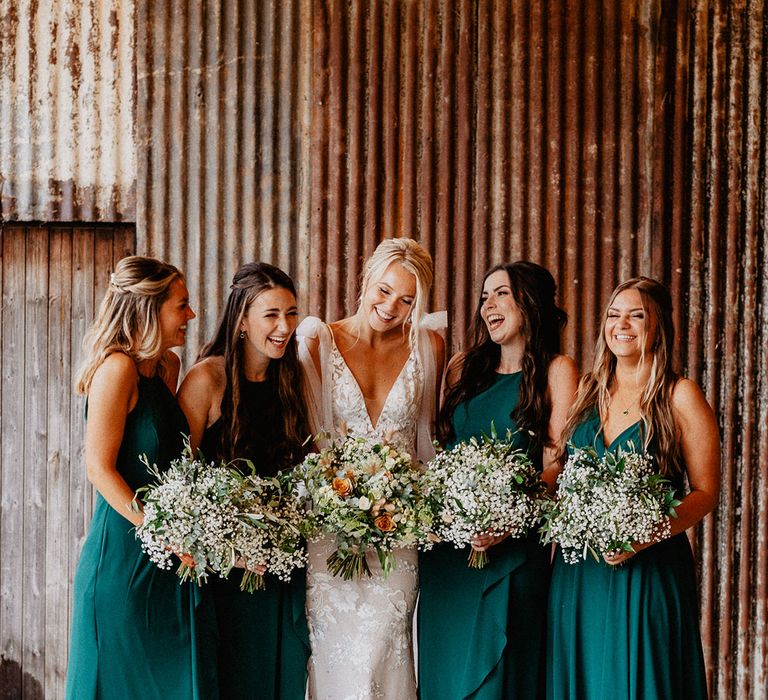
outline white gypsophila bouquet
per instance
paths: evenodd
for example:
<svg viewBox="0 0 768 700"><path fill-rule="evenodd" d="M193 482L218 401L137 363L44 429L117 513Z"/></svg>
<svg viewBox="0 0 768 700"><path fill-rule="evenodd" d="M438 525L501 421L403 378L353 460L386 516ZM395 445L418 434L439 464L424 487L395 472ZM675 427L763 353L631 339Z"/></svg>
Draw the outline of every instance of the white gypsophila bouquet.
<svg viewBox="0 0 768 700"><path fill-rule="evenodd" d="M264 588L263 576L252 569L259 565L283 580L288 580L293 569L305 565L306 555L299 531L301 517L289 484L286 490L280 477L264 478L254 474L245 476L230 464L217 465L193 458L188 441L182 454L165 472L150 464L144 455L141 459L157 481L138 490L134 504L136 511L143 507L144 521L135 531L143 549L160 568L171 569L173 553L189 555L196 563L193 567L182 562L177 571L182 581L193 580L199 584L205 583L210 571L226 579L236 564L245 568L240 588L251 592ZM253 463L243 459L254 473Z"/></svg>
<svg viewBox="0 0 768 700"><path fill-rule="evenodd" d="M133 506L136 511L143 510L144 520L136 529L136 535L151 560L163 569L171 569L173 553L189 555L195 562L194 567L182 563L176 571L182 581L192 580L199 584L205 583L209 571L226 576L237 561L233 543L240 524L231 495L238 487L242 477L235 470L193 458L188 440L182 455L171 463L168 469L161 472L155 464L150 465L145 454L140 457L151 475L155 477L155 482L137 490Z"/></svg>
<svg viewBox="0 0 768 700"><path fill-rule="evenodd" d="M294 470L297 489L305 509L304 533L309 539L325 535L335 536L337 549L327 560L329 572L347 579L372 574L364 557L371 548L376 552L385 577L397 566L393 549L417 547L428 531L431 520L430 509L422 497L419 483L421 475L420 465L410 455L391 444L353 435L347 435L333 441L322 450L310 454Z"/></svg>
<svg viewBox="0 0 768 700"><path fill-rule="evenodd" d="M253 569L260 564L269 572L283 581L289 581L294 569L306 566L306 553L301 534L303 515L292 492L292 481L289 475L279 475L275 477L261 477L254 474L243 478L239 488L233 496L237 511L239 524L233 544L238 557L242 559L246 569L241 584L242 589L252 591L264 588L263 576Z"/></svg>
<svg viewBox="0 0 768 700"><path fill-rule="evenodd" d="M470 544L474 536L481 534L496 536L507 534L512 537L524 536L540 519L540 500L547 488L526 452L516 447L510 442L511 434L504 440L498 439L492 427L491 435L460 442L449 450L440 452L428 463L424 483L424 490L431 500L435 513L435 534L439 539L453 543L456 549ZM474 568L482 568L488 563L488 552L471 549L467 563Z"/></svg>
<svg viewBox="0 0 768 700"><path fill-rule="evenodd" d="M592 447L574 449L558 478L557 498L548 502L544 508L544 522L540 530L543 543L557 542L561 547L564 560L570 564L586 558L588 552L599 562L602 555L634 551L632 544L651 542L669 537L670 531L669 517L676 517L675 508L679 503L669 480L655 472L652 455L635 451L630 442L630 449L607 452L600 458Z"/></svg>

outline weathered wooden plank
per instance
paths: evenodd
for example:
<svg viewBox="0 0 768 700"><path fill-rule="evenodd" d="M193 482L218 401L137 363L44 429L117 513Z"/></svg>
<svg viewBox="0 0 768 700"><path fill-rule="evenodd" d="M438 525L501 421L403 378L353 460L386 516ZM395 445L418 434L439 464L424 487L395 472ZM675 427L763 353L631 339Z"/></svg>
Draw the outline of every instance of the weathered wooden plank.
<svg viewBox="0 0 768 700"><path fill-rule="evenodd" d="M134 254L136 249L136 237L134 228L118 227L113 230L113 247L112 266L109 270L113 270L117 262L124 257Z"/></svg>
<svg viewBox="0 0 768 700"><path fill-rule="evenodd" d="M69 560L70 570L69 577L72 581L91 515L91 488L86 476L84 461L84 400L77 395L71 398L70 447L70 458L69 491L70 495L69 516ZM92 230L74 228L72 244L72 295L71 318L71 355L74 372L81 366L84 357L82 340L93 317L94 293L94 235Z"/></svg>
<svg viewBox="0 0 768 700"><path fill-rule="evenodd" d="M3 258L2 319L4 330L2 340L2 443L0 447L2 470L0 477L0 550L4 554L0 559L0 652L8 668L3 679L8 692L21 694L21 668L10 670L9 663L22 663L23 625L22 615L23 605L24 575L22 567L24 444L24 382L25 336L24 332L25 314L24 294L25 262L24 229L5 229L3 236Z"/></svg>
<svg viewBox="0 0 768 700"><path fill-rule="evenodd" d="M50 255L47 374L49 378L47 409L48 436L47 451L45 579L45 690L48 697L63 698L67 659L69 602L71 598L69 572L69 475L72 464L71 459L70 424L72 420L71 405L73 377L71 341L72 289L72 229L56 229L51 231L49 247Z"/></svg>
<svg viewBox="0 0 768 700"><path fill-rule="evenodd" d="M22 599L23 649L22 658L23 672L22 685L23 697L32 697L32 685L44 681L45 627L46 513L47 413L48 379L47 368L48 342L48 230L41 227L29 227L25 236L26 250L24 352L25 369L23 376L24 387L23 512L23 589Z"/></svg>

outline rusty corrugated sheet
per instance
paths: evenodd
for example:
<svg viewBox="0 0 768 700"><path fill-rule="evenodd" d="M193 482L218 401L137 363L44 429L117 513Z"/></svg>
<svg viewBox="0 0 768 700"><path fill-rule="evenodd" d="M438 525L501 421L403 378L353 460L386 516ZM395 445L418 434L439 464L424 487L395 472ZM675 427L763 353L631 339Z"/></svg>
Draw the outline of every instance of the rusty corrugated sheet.
<svg viewBox="0 0 768 700"><path fill-rule="evenodd" d="M0 0L0 221L132 221L135 217L136 192L134 26L135 3L128 0L69 2L62 0Z"/></svg>
<svg viewBox="0 0 768 700"><path fill-rule="evenodd" d="M487 3L453 0L352 3L315 2L313 47L311 309L333 319L353 309L362 260L383 236L407 234L421 239L433 254L437 273L433 307L450 309L452 346L460 347L484 269L493 263L525 257L546 264L558 280L562 302L572 318L565 336L567 349L584 367L588 365L602 307L616 282L634 274L650 274L666 281L674 293L681 365L705 390L717 412L723 435L723 490L719 508L693 536L699 559L703 639L712 692L716 698L767 698L768 480L766 354L768 350L768 300L765 250L768 105L766 90L766 15L763 1L681 1Z"/></svg>
<svg viewBox="0 0 768 700"><path fill-rule="evenodd" d="M275 0L255 3L184 2L138 3L138 114L140 150L139 167L138 249L172 261L184 269L199 318L187 352L191 353L212 330L234 271L244 261L259 259L276 264L291 274L302 291L309 287L308 267L310 154L309 149L309 74L311 2L304 0L289 3Z"/></svg>

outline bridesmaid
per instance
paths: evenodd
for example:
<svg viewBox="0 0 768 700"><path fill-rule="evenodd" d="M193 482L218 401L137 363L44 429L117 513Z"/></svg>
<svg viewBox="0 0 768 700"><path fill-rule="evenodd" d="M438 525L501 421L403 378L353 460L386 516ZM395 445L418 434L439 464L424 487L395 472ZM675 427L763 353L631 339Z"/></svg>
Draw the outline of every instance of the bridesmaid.
<svg viewBox="0 0 768 700"><path fill-rule="evenodd" d="M419 608L419 679L421 700L462 699L536 698L543 694L544 644L549 557L535 533L525 538L477 536L472 546L480 551L492 547L486 567L479 570L467 567L468 551L441 544L420 559L421 584ZM568 317L555 303L556 284L549 271L529 261L495 266L485 276L468 349L452 358L448 368L443 402L438 421L438 438L446 447L491 432L492 423L500 437L513 430L512 442L529 453L551 486L558 472L555 445L576 389L577 371L571 358L560 354L560 333Z"/></svg>
<svg viewBox="0 0 768 700"><path fill-rule="evenodd" d="M265 263L247 263L234 276L224 313L213 339L201 350L198 360L186 376L179 393L179 401L189 420L193 448L199 447L205 459L217 461L250 458L260 475L272 476L302 460L309 429L303 394L303 376L298 360L294 333L298 320L296 293L292 280L282 270ZM304 699L309 645L304 608L305 574L295 573L290 584L265 575L266 590L250 593L239 591L242 572L235 570L227 580L212 578L219 634L218 665L219 688L222 699Z"/></svg>
<svg viewBox="0 0 768 700"><path fill-rule="evenodd" d="M568 564L556 553L548 612L547 690L549 698L609 699L622 697L642 700L707 698L707 689L699 629L695 565L685 532L714 508L719 492L719 439L716 419L701 390L691 381L680 377L672 368L674 337L670 294L663 285L644 276L621 283L612 294L597 343L592 371L583 378L564 432L564 442L575 447L592 446L601 454L633 445L652 453L660 469L674 484L682 501L671 523L671 537L660 541L635 543L633 552L604 557L604 563L589 559L574 565ZM686 477L690 492L683 496Z"/></svg>
<svg viewBox="0 0 768 700"><path fill-rule="evenodd" d="M94 513L75 576L72 624L66 695L70 700L154 698L161 700L218 697L213 659L215 626L210 598L194 584L181 584L173 572L157 568L142 551L133 529L142 522L142 514L130 508L136 490L153 480L138 455L144 454L162 470L182 452L182 434L189 430L175 397L180 362L170 348L184 344L188 321L194 318L183 276L174 266L150 258L131 256L118 262L96 319L85 338L86 359L77 379L77 392L88 396L85 459L88 478L98 491Z"/></svg>

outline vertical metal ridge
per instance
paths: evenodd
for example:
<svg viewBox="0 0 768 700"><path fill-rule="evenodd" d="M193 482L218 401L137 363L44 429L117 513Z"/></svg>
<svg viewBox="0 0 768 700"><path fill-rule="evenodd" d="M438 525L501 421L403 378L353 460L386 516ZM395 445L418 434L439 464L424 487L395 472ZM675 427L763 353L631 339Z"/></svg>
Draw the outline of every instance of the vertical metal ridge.
<svg viewBox="0 0 768 700"><path fill-rule="evenodd" d="M57 0L43 3L5 0L0 5L0 95L0 221L130 221L136 217L136 155L135 84L133 80L135 25L134 4L128 0L68 3Z"/></svg>

